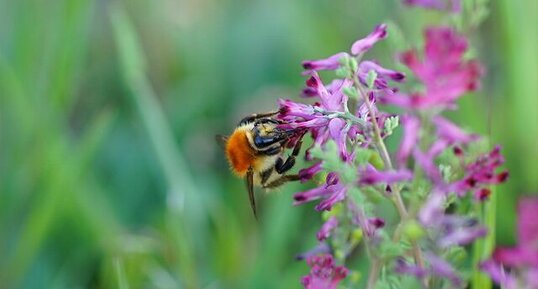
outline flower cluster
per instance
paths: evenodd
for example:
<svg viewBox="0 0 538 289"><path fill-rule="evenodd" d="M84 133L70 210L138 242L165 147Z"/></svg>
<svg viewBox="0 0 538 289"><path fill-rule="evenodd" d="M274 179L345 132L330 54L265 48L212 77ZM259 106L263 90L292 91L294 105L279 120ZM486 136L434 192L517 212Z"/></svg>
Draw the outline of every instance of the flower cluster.
<svg viewBox="0 0 538 289"><path fill-rule="evenodd" d="M517 230L519 243L516 247L508 248L501 247L496 249L491 260L486 261L481 264L482 269L490 275L493 280L503 288L510 289L525 289L538 288L538 224L536 221L536 217L538 209L538 198L527 197L520 200L518 208L519 216Z"/></svg>
<svg viewBox="0 0 538 289"><path fill-rule="evenodd" d="M336 266L333 257L330 255L320 255L318 256L314 256L307 259L307 264L311 267L311 271L309 275L303 277L302 282L306 289L336 289L340 281L345 278L348 273L348 271L345 267L341 266Z"/></svg>
<svg viewBox="0 0 538 289"><path fill-rule="evenodd" d="M370 34L352 44L349 52L340 52L324 59L303 61L303 68L307 78L302 95L311 102L303 103L290 100L279 100L279 118L283 129L307 131L313 139L312 144L306 151L305 159L314 163L298 172L302 183L322 175L322 185L294 194L295 206L318 200L315 207L316 211L324 211L325 222L316 236L320 245L305 256L313 271L302 280L306 288L335 288L348 272L346 268L334 264L343 263L362 241L371 263L367 288L373 288L377 282L386 282L380 275L381 269L393 269L391 280L412 277L426 287L433 282L456 288L465 288L466 279L456 268L451 254L487 234L487 229L479 223L475 212L459 208L460 204L474 202L479 205L491 195L490 186L506 182L508 171L498 171L504 160L499 147L480 155L475 152L482 142L478 135L470 134L442 115L444 111L457 108L456 102L460 97L479 88L483 69L477 60L464 57L469 46L466 38L449 27L432 27L425 30L425 45L422 51L412 50L400 54L398 58L412 73L423 88L416 91L406 91L399 85L407 79L404 73L385 67L375 60L367 60L364 56L375 44L388 36L387 26L383 24L375 27ZM391 155L384 142L402 122L403 134L397 150ZM376 206L385 200L393 204L399 216L398 222L376 212ZM335 71L338 77L325 83L317 72L323 70ZM398 115L385 112L379 108L380 104L397 107L402 113ZM444 1L406 1L411 4L433 7ZM449 6L435 6L444 9Z"/></svg>

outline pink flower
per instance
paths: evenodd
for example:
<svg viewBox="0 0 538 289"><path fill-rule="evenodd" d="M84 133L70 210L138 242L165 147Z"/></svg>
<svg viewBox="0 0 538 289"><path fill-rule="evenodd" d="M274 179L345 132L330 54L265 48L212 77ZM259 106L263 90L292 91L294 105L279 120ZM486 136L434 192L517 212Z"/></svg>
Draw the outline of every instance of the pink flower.
<svg viewBox="0 0 538 289"><path fill-rule="evenodd" d="M324 59L313 60L309 60L303 61L302 65L307 74L312 71L327 70L335 70L341 67L341 61L344 57L348 57L350 55L345 52L340 52L335 54ZM369 35L362 39L360 39L353 43L351 49L351 54L356 55L362 54L369 50L375 43L383 39L387 36L386 25L382 24L375 27L374 30ZM393 78L401 78L401 75L394 75Z"/></svg>
<svg viewBox="0 0 538 289"><path fill-rule="evenodd" d="M462 283L462 279L452 265L443 259L436 255L430 252L425 253L425 258L429 263L427 267L423 268L413 264L408 263L404 258L400 258L396 260L395 269L394 269L396 273L409 275L415 277L420 280L424 279L426 277L431 276L440 277L449 280L455 287L460 287Z"/></svg>
<svg viewBox="0 0 538 289"><path fill-rule="evenodd" d="M493 255L493 259L488 260L482 263L480 267L485 272L498 284L507 289L530 289L538 288L538 224L536 220L538 209L538 197L527 197L520 199L518 207L518 245L514 247L510 248L501 247L496 249ZM510 271L506 271L505 267L515 269Z"/></svg>
<svg viewBox="0 0 538 289"><path fill-rule="evenodd" d="M370 71L376 71L377 76L374 82L374 87L378 89L384 89L388 88L388 81L390 80L398 82L401 82L405 80L405 74L401 72L393 70L388 69L381 66L375 62L366 60L360 63L357 74L360 81L365 85L367 85L367 81L368 75Z"/></svg>
<svg viewBox="0 0 538 289"><path fill-rule="evenodd" d="M314 208L319 211L326 210L330 210L337 203L345 199L347 190L347 187L341 183L337 174L332 172L327 175L325 184L319 187L314 188L306 191L294 194L294 198L295 200L294 205L300 205L304 203L320 199L323 200Z"/></svg>
<svg viewBox="0 0 538 289"><path fill-rule="evenodd" d="M407 181L411 180L413 176L411 172L405 169L396 171L379 171L375 169L372 165L367 165L366 168L360 169L359 172L360 177L359 182L362 185L373 185L381 183L387 184L391 184L396 182L400 182Z"/></svg>
<svg viewBox="0 0 538 289"><path fill-rule="evenodd" d="M456 125L448 120L440 116L433 117L433 122L437 128L437 134L439 138L445 141L450 144L465 144L479 139L479 136L475 134L468 134Z"/></svg>
<svg viewBox="0 0 538 289"><path fill-rule="evenodd" d="M377 26L376 26L374 30L366 37L357 41L352 45L351 50L351 54L356 55L361 54L367 51L377 42L383 39L387 36L386 24L381 24Z"/></svg>
<svg viewBox="0 0 538 289"><path fill-rule="evenodd" d="M418 139L418 135L420 127L420 119L412 115L407 115L402 118L402 123L404 131L404 134L398 150L397 157L397 161L400 167L405 167L409 156L413 150L416 146Z"/></svg>
<svg viewBox="0 0 538 289"><path fill-rule="evenodd" d="M512 248L507 248L501 247L496 249L493 256L494 260L505 265L510 267L527 266L538 268L538 223L536 222L538 214L538 198L534 197L520 199L518 207L518 240L519 242L517 246Z"/></svg>
<svg viewBox="0 0 538 289"><path fill-rule="evenodd" d="M480 269L490 276L491 279L496 283L500 285L505 289L518 289L517 278L513 275L506 272L502 266L492 260L488 260L480 263Z"/></svg>
<svg viewBox="0 0 538 289"><path fill-rule="evenodd" d="M452 28L444 27L426 29L425 35L426 41L424 51L424 56L421 60L416 51L408 51L401 56L402 61L415 75L425 85L425 92L421 92L408 95L400 94L388 95L384 96L383 101L387 103L410 109L453 108L456 100L464 94L470 91L476 90L480 84L479 80L483 70L479 63L475 60L464 60L463 56L467 49L467 40L462 36L456 33Z"/></svg>
<svg viewBox="0 0 538 289"><path fill-rule="evenodd" d="M335 70L339 68L340 66L340 62L342 58L349 56L349 54L344 52L340 52L325 59L315 60L309 60L303 61L302 65L305 70L312 70L316 71L323 70Z"/></svg>
<svg viewBox="0 0 538 289"><path fill-rule="evenodd" d="M503 171L499 173L495 173L496 169L504 163L504 158L500 152L500 147L496 146L492 151L485 155L480 156L476 161L468 165L465 169L465 176L461 179L449 185L447 190L454 192L459 196L464 196L469 191L475 190L480 190L488 185L500 184L506 181L508 177L508 171ZM475 194L480 194L480 192L475 192Z"/></svg>
<svg viewBox="0 0 538 289"><path fill-rule="evenodd" d="M318 232L316 236L319 241L323 241L327 239L330 235L330 234L338 225L338 220L336 216L332 216L322 225L321 229Z"/></svg>
<svg viewBox="0 0 538 289"><path fill-rule="evenodd" d="M334 260L332 256L327 254L327 255L314 256L307 259L307 263L311 268L309 275L302 277L302 283L306 289L336 289L340 281L344 279L348 273L348 269L343 266L336 266Z"/></svg>
<svg viewBox="0 0 538 289"><path fill-rule="evenodd" d="M318 162L313 165L307 168L301 169L298 173L301 182L305 182L308 180L312 179L312 177L322 170L321 163L322 165L322 162Z"/></svg>

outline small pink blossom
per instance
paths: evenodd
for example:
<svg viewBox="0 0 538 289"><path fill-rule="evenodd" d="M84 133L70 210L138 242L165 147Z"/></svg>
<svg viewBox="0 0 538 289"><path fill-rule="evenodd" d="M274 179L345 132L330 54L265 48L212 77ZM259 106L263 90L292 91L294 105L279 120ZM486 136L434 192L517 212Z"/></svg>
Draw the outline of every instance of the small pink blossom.
<svg viewBox="0 0 538 289"><path fill-rule="evenodd" d="M383 39L387 36L387 28L386 24L382 24L375 27L374 31L373 31L366 37L357 41L352 45L351 50L351 54L356 55L361 54L367 51L377 42Z"/></svg>
<svg viewBox="0 0 538 289"><path fill-rule="evenodd" d="M383 98L384 102L402 107L408 109L417 109L421 110L435 108L454 108L456 100L467 92L476 90L480 84L479 80L483 72L481 65L475 60L465 60L463 56L467 49L467 40L451 28L445 27L427 29L425 33L426 42L424 50L424 57L421 59L416 51L412 50L402 54L401 58L402 62L406 65L425 86L425 92L418 92L407 95L398 93L393 95L388 95Z"/></svg>
<svg viewBox="0 0 538 289"><path fill-rule="evenodd" d="M332 255L326 254L327 255L314 256L307 259L307 263L311 268L309 275L302 277L302 283L306 289L336 289L341 281L346 277L348 273L348 269L343 266L336 266Z"/></svg>
<svg viewBox="0 0 538 289"><path fill-rule="evenodd" d="M335 70L339 68L341 64L340 63L341 59L349 56L349 54L344 52L340 52L325 59L315 60L309 60L303 61L302 65L305 70L312 70L316 71L323 70Z"/></svg>
<svg viewBox="0 0 538 289"><path fill-rule="evenodd" d="M337 174L332 172L327 175L326 179L326 183L318 187L302 192L297 193L293 196L295 201L293 205L300 205L304 203L320 199L323 200L314 208L319 211L326 210L330 210L337 203L345 199L347 190L347 186L341 183L339 178Z"/></svg>
<svg viewBox="0 0 538 289"><path fill-rule="evenodd" d="M338 226L338 220L336 216L331 216L322 226L321 228L316 235L316 236L319 241L323 241L327 239L330 235L333 230Z"/></svg>

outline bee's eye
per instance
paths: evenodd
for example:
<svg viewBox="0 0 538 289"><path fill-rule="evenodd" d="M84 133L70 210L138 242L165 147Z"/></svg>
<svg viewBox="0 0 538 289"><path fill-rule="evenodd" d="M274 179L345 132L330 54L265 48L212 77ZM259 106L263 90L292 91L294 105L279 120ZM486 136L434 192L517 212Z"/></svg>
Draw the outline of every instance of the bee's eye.
<svg viewBox="0 0 538 289"><path fill-rule="evenodd" d="M254 144L259 148L264 148L269 146L275 143L280 141L280 139L275 137L267 136L256 135L254 139Z"/></svg>

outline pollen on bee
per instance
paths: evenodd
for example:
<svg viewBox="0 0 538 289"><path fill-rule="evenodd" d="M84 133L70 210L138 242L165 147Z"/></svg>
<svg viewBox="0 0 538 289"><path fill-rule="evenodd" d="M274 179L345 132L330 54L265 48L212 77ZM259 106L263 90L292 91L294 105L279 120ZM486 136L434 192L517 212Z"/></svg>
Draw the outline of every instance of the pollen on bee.
<svg viewBox="0 0 538 289"><path fill-rule="evenodd" d="M240 130L236 130L228 139L226 146L226 154L233 171L240 176L244 176L255 160L255 154L253 150L250 146L245 132Z"/></svg>

